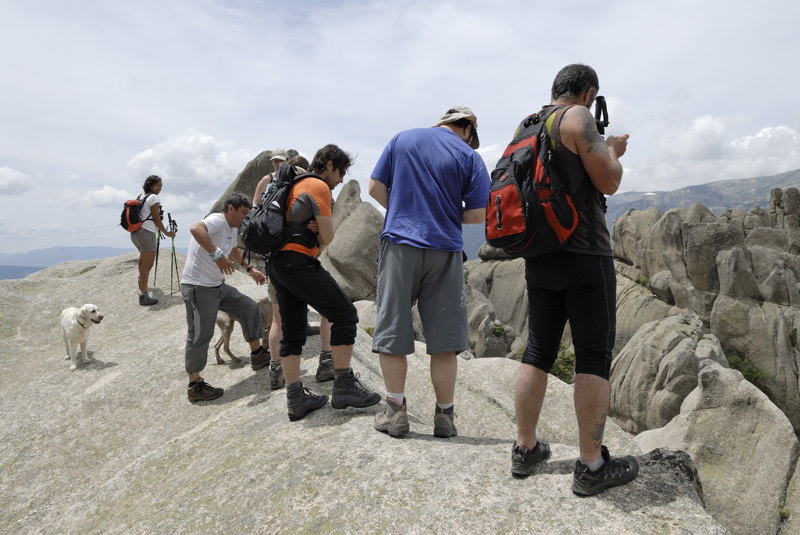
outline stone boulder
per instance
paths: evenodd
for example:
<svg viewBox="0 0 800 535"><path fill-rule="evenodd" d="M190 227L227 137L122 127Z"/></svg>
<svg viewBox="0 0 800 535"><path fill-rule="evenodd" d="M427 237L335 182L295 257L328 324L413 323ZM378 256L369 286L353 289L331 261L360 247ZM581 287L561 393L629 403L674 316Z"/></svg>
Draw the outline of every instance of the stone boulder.
<svg viewBox="0 0 800 535"><path fill-rule="evenodd" d="M655 222L659 220L663 214L661 210L656 207L650 207L644 210L637 210L629 209L615 221L612 229L613 253L615 257L629 264L638 264L639 242L641 238Z"/></svg>
<svg viewBox="0 0 800 535"><path fill-rule="evenodd" d="M611 370L611 402L610 413L622 428L634 434L664 426L677 415L686 396L697 387L697 372L711 360L727 368L728 364L717 338L707 333L699 317L681 314L643 325L613 360Z"/></svg>
<svg viewBox="0 0 800 535"><path fill-rule="evenodd" d="M380 246L379 237L383 227L383 216L371 203L354 201L360 198L360 189L356 180L350 180L340 192L339 197L344 196L345 201L340 203L337 198L334 209L334 219L339 221L333 240L320 256L320 262L333 276L351 300L374 300L377 283L377 262ZM340 211L347 215L341 217Z"/></svg>
<svg viewBox="0 0 800 535"><path fill-rule="evenodd" d="M228 194L234 191L238 191L246 195L252 200L257 185L261 178L275 170L270 160L272 154L272 150L265 150L260 153L243 167L243 169L214 204L209 213L221 212L224 200ZM290 157L298 155L297 150L291 149L287 151Z"/></svg>
<svg viewBox="0 0 800 535"><path fill-rule="evenodd" d="M781 525L780 508L784 501L784 494L794 469L800 447L792 426L786 417L764 394L743 378L738 371L710 363L698 373L698 386L685 400L678 415L664 427L643 432L636 437L636 442L645 450L662 447L687 451L695 461L703 485L706 507L735 535L778 533Z"/></svg>

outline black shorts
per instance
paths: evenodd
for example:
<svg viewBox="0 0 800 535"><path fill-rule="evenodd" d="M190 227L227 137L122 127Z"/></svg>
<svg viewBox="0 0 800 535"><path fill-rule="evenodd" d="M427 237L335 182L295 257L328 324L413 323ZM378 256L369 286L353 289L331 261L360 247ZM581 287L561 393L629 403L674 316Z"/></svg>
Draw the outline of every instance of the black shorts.
<svg viewBox="0 0 800 535"><path fill-rule="evenodd" d="M576 372L609 378L616 325L616 276L612 257L591 255L568 252L560 252L549 255L526 259L526 277L529 305L529 333L527 346L521 362L549 372L556 358L566 322L570 322L576 361Z"/></svg>

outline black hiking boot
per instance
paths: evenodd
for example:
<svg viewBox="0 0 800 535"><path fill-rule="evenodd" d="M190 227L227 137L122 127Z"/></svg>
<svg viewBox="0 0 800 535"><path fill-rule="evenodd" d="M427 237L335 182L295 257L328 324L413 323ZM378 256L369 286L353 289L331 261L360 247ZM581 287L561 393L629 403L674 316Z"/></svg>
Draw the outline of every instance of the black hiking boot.
<svg viewBox="0 0 800 535"><path fill-rule="evenodd" d="M549 457L551 453L549 443L543 440L538 440L537 445L531 450L523 446L518 446L515 440L512 448L512 456L511 454L512 464L511 473L514 478L521 479L525 478L531 475L535 468L536 464L545 460Z"/></svg>
<svg viewBox="0 0 800 535"><path fill-rule="evenodd" d="M626 484L636 478L639 468L638 463L634 457L630 456L611 458L606 446L601 446L601 454L605 462L601 468L594 473L583 463L576 461L572 489L573 493L580 496L589 496L598 494L609 488Z"/></svg>
<svg viewBox="0 0 800 535"><path fill-rule="evenodd" d="M335 378L333 388L331 406L336 409L344 409L350 406L360 408L368 407L377 404L381 399L380 394L366 390L352 371L351 369L347 374Z"/></svg>
<svg viewBox="0 0 800 535"><path fill-rule="evenodd" d="M139 304L142 306L150 306L154 305L158 303L158 299L153 298L149 296L149 295L145 293L146 294L140 294L139 297Z"/></svg>
<svg viewBox="0 0 800 535"><path fill-rule="evenodd" d="M302 386L302 381L292 385L287 391L287 400L288 416L290 421L296 421L301 419L311 412L315 411L323 407L328 402L328 395L319 395Z"/></svg>

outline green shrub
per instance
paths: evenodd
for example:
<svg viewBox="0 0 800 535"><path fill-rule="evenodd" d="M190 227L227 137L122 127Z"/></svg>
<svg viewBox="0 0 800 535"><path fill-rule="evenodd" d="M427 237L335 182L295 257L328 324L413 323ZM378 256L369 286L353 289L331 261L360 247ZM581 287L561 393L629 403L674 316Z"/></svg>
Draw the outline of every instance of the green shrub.
<svg viewBox="0 0 800 535"><path fill-rule="evenodd" d="M470 348L473 352L474 350L476 345L476 341L474 340L470 340L469 343Z"/></svg>
<svg viewBox="0 0 800 535"><path fill-rule="evenodd" d="M576 358L573 352L566 349L562 346L560 346L558 354L550 373L568 384L574 383L574 374Z"/></svg>
<svg viewBox="0 0 800 535"><path fill-rule="evenodd" d="M374 336L374 327L368 326L363 328L365 332L371 336Z"/></svg>
<svg viewBox="0 0 800 535"><path fill-rule="evenodd" d="M503 336L505 334L505 330L503 326L501 325L496 325L493 330L493 335L497 337Z"/></svg>
<svg viewBox="0 0 800 535"><path fill-rule="evenodd" d="M647 287L649 284L649 279L643 276L640 276L636 281L636 283L642 286Z"/></svg>
<svg viewBox="0 0 800 535"><path fill-rule="evenodd" d="M728 361L731 367L741 372L745 379L752 383L760 388L758 382L768 377L768 375L760 370L746 357L741 357L735 354L731 354L728 358Z"/></svg>
<svg viewBox="0 0 800 535"><path fill-rule="evenodd" d="M780 509L779 510L779 516L781 520L781 521L785 521L789 519L790 515L790 511L784 508Z"/></svg>

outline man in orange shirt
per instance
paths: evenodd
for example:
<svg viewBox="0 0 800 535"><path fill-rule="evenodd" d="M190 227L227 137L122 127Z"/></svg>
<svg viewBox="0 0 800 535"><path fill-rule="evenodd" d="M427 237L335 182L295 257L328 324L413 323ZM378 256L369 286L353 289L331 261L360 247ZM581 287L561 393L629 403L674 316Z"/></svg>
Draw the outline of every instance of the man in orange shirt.
<svg viewBox="0 0 800 535"><path fill-rule="evenodd" d="M312 161L310 171L315 174L299 181L292 187L287 200L286 220L304 226L302 232L295 233L279 251L272 254L269 264L269 279L274 284L283 324L280 352L287 388L287 404L289 420L295 421L324 406L329 398L325 395L318 395L303 387L299 374L302 349L306 340L307 306L311 306L331 322L331 342L335 375L331 402L332 408L367 407L380 402L380 395L363 388L350 367L358 320L356 309L333 278L322 266L317 258L321 252L333 239L332 190L341 183L352 161L350 155L332 143L319 150ZM306 226L313 221L317 230L313 231Z"/></svg>

